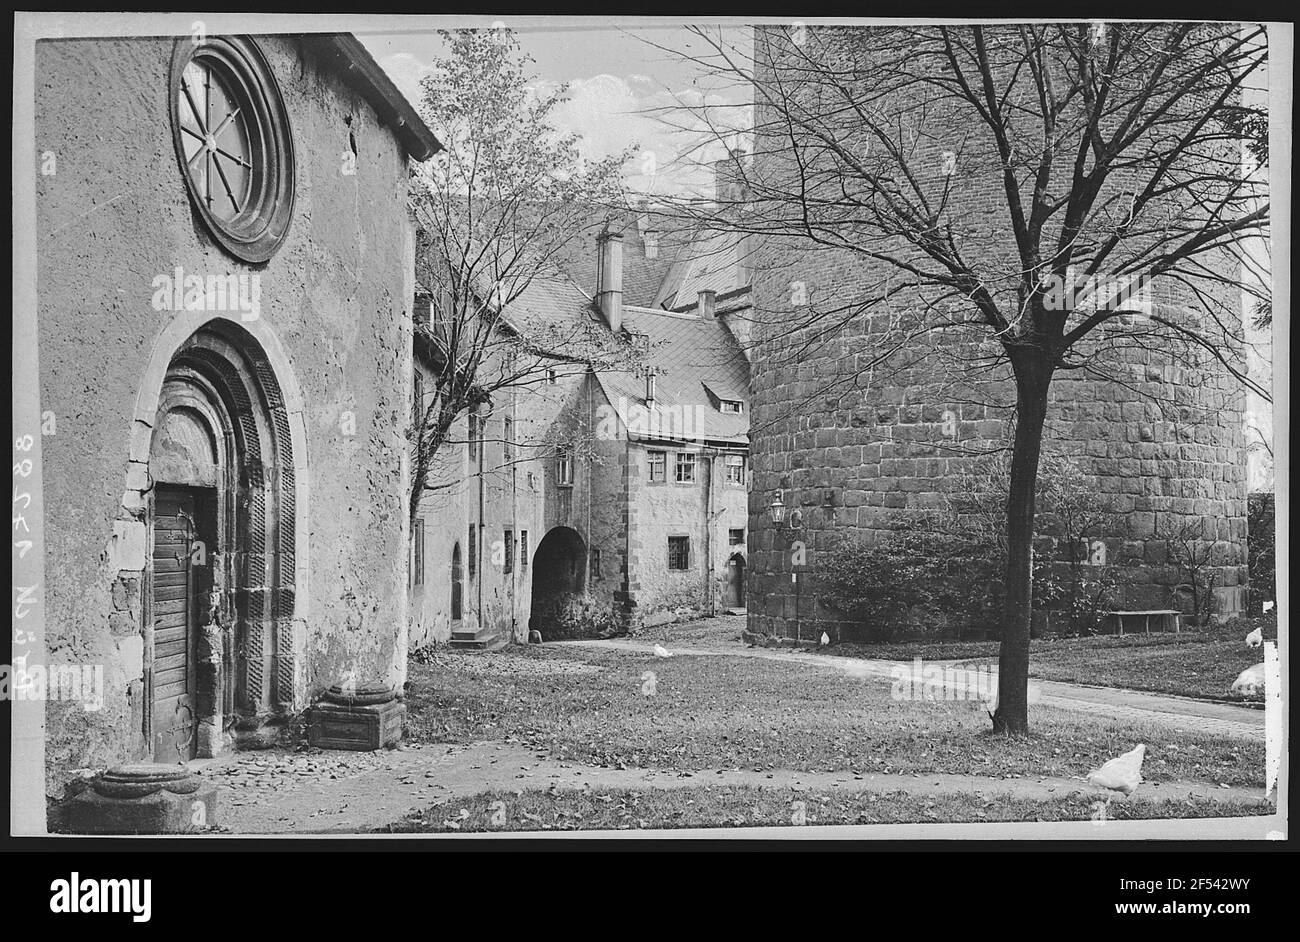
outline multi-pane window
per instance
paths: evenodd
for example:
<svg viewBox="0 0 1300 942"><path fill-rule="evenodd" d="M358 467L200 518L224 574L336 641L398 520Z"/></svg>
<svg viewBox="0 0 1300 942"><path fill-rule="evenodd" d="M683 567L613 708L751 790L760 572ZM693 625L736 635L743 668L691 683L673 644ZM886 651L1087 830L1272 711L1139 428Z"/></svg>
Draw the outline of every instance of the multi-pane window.
<svg viewBox="0 0 1300 942"><path fill-rule="evenodd" d="M479 442L481 431L481 421L479 416L474 413L470 413L468 417L468 439L469 457L471 461L477 461L479 456Z"/></svg>
<svg viewBox="0 0 1300 942"><path fill-rule="evenodd" d="M733 528L729 530L729 545L743 545L745 542L745 530L742 528Z"/></svg>
<svg viewBox="0 0 1300 942"><path fill-rule="evenodd" d="M521 571L527 569L529 556L528 537L528 530L521 530L519 540L520 562L520 567Z"/></svg>
<svg viewBox="0 0 1300 942"><path fill-rule="evenodd" d="M474 523L470 523L468 527L468 536L467 540L468 554L468 574L471 581L475 578L477 566L477 528Z"/></svg>
<svg viewBox="0 0 1300 942"><path fill-rule="evenodd" d="M601 553L599 549L590 549L590 564L591 576L597 578L601 577Z"/></svg>
<svg viewBox="0 0 1300 942"><path fill-rule="evenodd" d="M729 484L744 485L745 481L745 460L743 456L739 455L729 455L726 459L726 482Z"/></svg>
<svg viewBox="0 0 1300 942"><path fill-rule="evenodd" d="M683 536L669 536L668 541L668 569L673 570L688 570L690 563L690 554L689 537Z"/></svg>
<svg viewBox="0 0 1300 942"><path fill-rule="evenodd" d="M743 410L741 402L732 400L720 400L720 411L727 413L739 413Z"/></svg>
<svg viewBox="0 0 1300 942"><path fill-rule="evenodd" d="M572 448L564 447L557 456L557 484L564 486L573 484L574 461Z"/></svg>
<svg viewBox="0 0 1300 942"><path fill-rule="evenodd" d="M680 452L676 454L675 471L675 479L677 483L694 483L696 479L696 455L692 453Z"/></svg>
<svg viewBox="0 0 1300 942"><path fill-rule="evenodd" d="M652 482L666 482L666 451L648 451L649 465L649 480Z"/></svg>
<svg viewBox="0 0 1300 942"><path fill-rule="evenodd" d="M558 382L558 371L554 368L548 368L546 371L546 381L548 385L556 385Z"/></svg>
<svg viewBox="0 0 1300 942"><path fill-rule="evenodd" d="M423 520L416 520L413 544L412 577L411 582L416 586L424 584L425 552L425 525Z"/></svg>
<svg viewBox="0 0 1300 942"><path fill-rule="evenodd" d="M513 460L514 453L513 449L514 433L514 424L512 419L508 416L503 418L503 460L508 463Z"/></svg>
<svg viewBox="0 0 1300 942"><path fill-rule="evenodd" d="M504 555L503 572L508 573L513 572L514 546L514 535L512 529L504 529Z"/></svg>

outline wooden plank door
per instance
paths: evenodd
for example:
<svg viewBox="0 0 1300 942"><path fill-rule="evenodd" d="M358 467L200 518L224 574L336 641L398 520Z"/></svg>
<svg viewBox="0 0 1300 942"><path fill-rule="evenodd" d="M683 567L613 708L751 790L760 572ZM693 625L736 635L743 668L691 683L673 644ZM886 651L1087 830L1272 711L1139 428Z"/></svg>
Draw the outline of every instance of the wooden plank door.
<svg viewBox="0 0 1300 942"><path fill-rule="evenodd" d="M153 605L154 631L152 724L155 761L165 763L188 761L196 756L197 725L194 676L196 628L194 583L191 556L196 536L196 500L192 490L158 484L155 496L153 559Z"/></svg>

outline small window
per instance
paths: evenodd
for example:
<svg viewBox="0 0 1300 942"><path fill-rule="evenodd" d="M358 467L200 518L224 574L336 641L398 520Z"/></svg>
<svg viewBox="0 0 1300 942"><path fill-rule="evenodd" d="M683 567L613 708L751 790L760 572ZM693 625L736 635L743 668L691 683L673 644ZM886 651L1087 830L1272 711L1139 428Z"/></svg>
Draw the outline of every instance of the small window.
<svg viewBox="0 0 1300 942"><path fill-rule="evenodd" d="M471 581L475 578L477 566L477 528L474 523L470 523L468 527L467 541L468 553L468 574Z"/></svg>
<svg viewBox="0 0 1300 942"><path fill-rule="evenodd" d="M514 544L513 530L507 529L504 532L504 556L503 571L510 574L513 570Z"/></svg>
<svg viewBox="0 0 1300 942"><path fill-rule="evenodd" d="M528 530L521 530L519 540L520 562L520 567L521 571L526 570L528 566L529 553L528 540Z"/></svg>
<svg viewBox="0 0 1300 942"><path fill-rule="evenodd" d="M469 457L472 462L477 462L479 455L479 442L481 431L481 421L479 416L474 413L470 413L468 417L468 441Z"/></svg>
<svg viewBox="0 0 1300 942"><path fill-rule="evenodd" d="M545 373L547 385L556 385L558 382L558 371L554 368L548 368Z"/></svg>
<svg viewBox="0 0 1300 942"><path fill-rule="evenodd" d="M676 483L696 483L696 455L692 453L680 453L676 454L675 477Z"/></svg>
<svg viewBox="0 0 1300 942"><path fill-rule="evenodd" d="M424 383L422 375L417 368L414 374L413 395L413 410L412 414L413 428L419 433L422 427L424 396Z"/></svg>
<svg viewBox="0 0 1300 942"><path fill-rule="evenodd" d="M669 536L668 541L668 570L688 570L690 565L690 556L689 537L683 536Z"/></svg>
<svg viewBox="0 0 1300 942"><path fill-rule="evenodd" d="M597 578L601 578L601 553L599 549L590 549L590 568L592 577Z"/></svg>
<svg viewBox="0 0 1300 942"><path fill-rule="evenodd" d="M649 480L652 482L666 482L666 452L662 451L649 451Z"/></svg>
<svg viewBox="0 0 1300 942"><path fill-rule="evenodd" d="M564 447L557 457L557 468L556 472L557 484L561 486L571 486L573 482L573 453L571 448Z"/></svg>
<svg viewBox="0 0 1300 942"><path fill-rule="evenodd" d="M739 401L729 400L720 400L720 411L727 413L741 413L743 404Z"/></svg>
<svg viewBox="0 0 1300 942"><path fill-rule="evenodd" d="M456 621L460 621L463 616L463 592L461 548L459 542L453 547L452 564L451 605L451 618Z"/></svg>
<svg viewBox="0 0 1300 942"><path fill-rule="evenodd" d="M514 439L514 424L512 419L508 416L503 418L503 460L507 463L513 461L514 453L513 445Z"/></svg>
<svg viewBox="0 0 1300 942"><path fill-rule="evenodd" d="M417 586L425 584L425 525L423 520L416 520L413 542L413 560L412 583Z"/></svg>
<svg viewBox="0 0 1300 942"><path fill-rule="evenodd" d="M745 530L742 528L733 528L729 530L729 545L736 546L745 544Z"/></svg>
<svg viewBox="0 0 1300 942"><path fill-rule="evenodd" d="M743 456L739 455L729 455L726 459L726 481L729 484L742 485L745 483L745 460Z"/></svg>

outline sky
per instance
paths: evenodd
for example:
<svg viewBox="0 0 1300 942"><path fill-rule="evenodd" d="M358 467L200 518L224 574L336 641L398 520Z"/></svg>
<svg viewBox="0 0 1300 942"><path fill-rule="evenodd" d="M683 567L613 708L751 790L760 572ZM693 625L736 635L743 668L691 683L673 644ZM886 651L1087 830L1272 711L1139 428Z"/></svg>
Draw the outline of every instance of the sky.
<svg viewBox="0 0 1300 942"><path fill-rule="evenodd" d="M637 152L625 168L626 183L634 191L650 194L713 196L713 176L706 163L724 157L726 144L704 130L689 109L706 105L715 118L730 128L749 127L749 96L743 89L709 85L698 68L656 45L687 53L700 47L700 41L675 22L637 21L564 24L563 18L549 18L543 25L536 18L504 21L516 33L523 51L535 59L529 70L536 75L535 89L545 93L561 83L570 83L569 100L554 113L558 130L580 134L585 156L596 160L635 145ZM418 81L432 60L444 54L443 44L432 28L395 33L355 33L411 103L419 103ZM673 128L652 110L673 107L676 123L687 123L693 130ZM727 42L747 46L749 30L727 27ZM484 18L485 28L495 22Z"/></svg>

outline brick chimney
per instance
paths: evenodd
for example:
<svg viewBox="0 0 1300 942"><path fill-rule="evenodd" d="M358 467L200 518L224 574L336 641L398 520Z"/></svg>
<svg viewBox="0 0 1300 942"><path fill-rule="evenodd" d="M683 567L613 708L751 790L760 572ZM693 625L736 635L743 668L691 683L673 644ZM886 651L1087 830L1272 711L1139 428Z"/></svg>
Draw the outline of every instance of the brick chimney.
<svg viewBox="0 0 1300 942"><path fill-rule="evenodd" d="M622 257L623 237L621 233L605 231L597 239L598 258L596 294L597 305L613 332L621 330L622 322L623 291L622 284Z"/></svg>
<svg viewBox="0 0 1300 942"><path fill-rule="evenodd" d="M713 162L715 182L715 202L720 210L736 208L747 200L748 196L744 181L743 163L747 153L742 146L730 150L727 157Z"/></svg>
<svg viewBox="0 0 1300 942"><path fill-rule="evenodd" d="M417 325L431 326L432 295L420 289L415 295L413 311L413 321Z"/></svg>
<svg viewBox="0 0 1300 942"><path fill-rule="evenodd" d="M706 319L712 319L716 314L716 291L706 289L698 291L697 300L697 309L700 317Z"/></svg>

